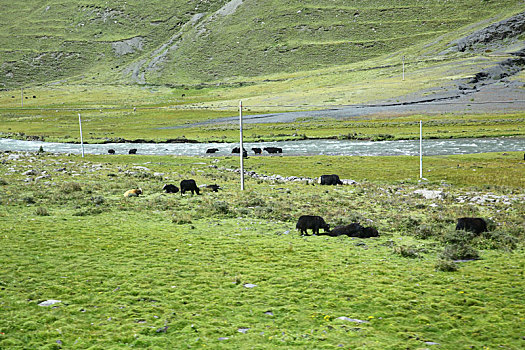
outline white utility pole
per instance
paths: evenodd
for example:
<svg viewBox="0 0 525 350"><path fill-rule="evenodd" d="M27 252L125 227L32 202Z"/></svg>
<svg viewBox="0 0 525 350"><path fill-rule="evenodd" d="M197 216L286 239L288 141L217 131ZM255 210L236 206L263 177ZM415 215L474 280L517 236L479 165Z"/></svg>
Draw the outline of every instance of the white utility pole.
<svg viewBox="0 0 525 350"><path fill-rule="evenodd" d="M239 115L240 135L240 151L239 149L240 157L240 165L241 185L241 191L245 190L244 189L244 169L243 160L244 156L243 151L243 131L242 110L242 101L240 101L239 106Z"/></svg>
<svg viewBox="0 0 525 350"><path fill-rule="evenodd" d="M422 153L422 120L420 120L420 179L424 178L423 177L423 167L422 158L423 154Z"/></svg>
<svg viewBox="0 0 525 350"><path fill-rule="evenodd" d="M83 140L82 127L81 118L81 114L79 113L78 115L79 119L80 135L81 145L82 157L84 157L84 149Z"/></svg>

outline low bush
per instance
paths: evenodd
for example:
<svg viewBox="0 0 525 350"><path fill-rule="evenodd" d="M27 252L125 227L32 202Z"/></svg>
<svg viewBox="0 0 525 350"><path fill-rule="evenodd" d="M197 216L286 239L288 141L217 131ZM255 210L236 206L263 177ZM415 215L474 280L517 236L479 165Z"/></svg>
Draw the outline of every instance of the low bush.
<svg viewBox="0 0 525 350"><path fill-rule="evenodd" d="M22 198L22 201L27 204L32 204L36 203L35 199L31 196L27 196Z"/></svg>
<svg viewBox="0 0 525 350"><path fill-rule="evenodd" d="M441 236L442 232L442 228L441 225L425 224L423 224L418 226L415 230L414 234L416 238L421 239L426 239L433 238Z"/></svg>
<svg viewBox="0 0 525 350"><path fill-rule="evenodd" d="M484 249L500 249L510 251L516 249L519 239L512 234L511 232L503 230L496 230L492 231L485 232L480 236L475 238L473 244L478 247Z"/></svg>
<svg viewBox="0 0 525 350"><path fill-rule="evenodd" d="M75 182L65 182L60 186L61 192L67 194L75 192L82 191L82 188L80 184Z"/></svg>
<svg viewBox="0 0 525 350"><path fill-rule="evenodd" d="M94 196L96 197L92 197L92 200L95 205L100 205L105 203L105 200L103 196Z"/></svg>
<svg viewBox="0 0 525 350"><path fill-rule="evenodd" d="M224 201L216 201L212 203L212 209L215 213L225 215L229 213L230 212L228 203Z"/></svg>
<svg viewBox="0 0 525 350"><path fill-rule="evenodd" d="M46 208L42 207L37 207L35 211L35 214L39 216L49 216L49 214Z"/></svg>
<svg viewBox="0 0 525 350"><path fill-rule="evenodd" d="M172 216L172 223L179 225L187 224L191 224L192 222L192 218L190 214L186 212L175 212Z"/></svg>
<svg viewBox="0 0 525 350"><path fill-rule="evenodd" d="M440 258L444 259L453 260L472 260L479 259L479 254L477 250L469 244L461 243L454 243L452 244L446 245L443 251L440 255Z"/></svg>
<svg viewBox="0 0 525 350"><path fill-rule="evenodd" d="M439 258L441 259L438 259L435 265L436 270L446 272L453 272L458 270L458 266L457 263L452 260L444 258Z"/></svg>
<svg viewBox="0 0 525 350"><path fill-rule="evenodd" d="M420 257L420 255L418 249L412 246L407 246L401 245L403 246L396 246L392 249L394 253L406 258L416 258Z"/></svg>

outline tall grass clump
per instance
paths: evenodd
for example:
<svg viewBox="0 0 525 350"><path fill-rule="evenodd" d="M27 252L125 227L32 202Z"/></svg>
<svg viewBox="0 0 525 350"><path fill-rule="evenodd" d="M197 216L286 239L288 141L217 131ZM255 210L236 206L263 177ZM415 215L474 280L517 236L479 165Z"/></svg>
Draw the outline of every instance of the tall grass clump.
<svg viewBox="0 0 525 350"><path fill-rule="evenodd" d="M443 241L445 245L444 249L440 256L441 258L451 260L473 260L479 258L479 252L474 248L472 244L473 240L476 236L476 234L471 232L460 230L452 230L443 235Z"/></svg>
<svg viewBox="0 0 525 350"><path fill-rule="evenodd" d="M82 188L80 184L75 182L64 182L66 183L62 183L60 187L61 192L65 194L70 194L74 192L77 192L82 191Z"/></svg>
<svg viewBox="0 0 525 350"><path fill-rule="evenodd" d="M49 216L50 214L48 212L46 208L42 207L37 207L35 211L35 214L38 216Z"/></svg>

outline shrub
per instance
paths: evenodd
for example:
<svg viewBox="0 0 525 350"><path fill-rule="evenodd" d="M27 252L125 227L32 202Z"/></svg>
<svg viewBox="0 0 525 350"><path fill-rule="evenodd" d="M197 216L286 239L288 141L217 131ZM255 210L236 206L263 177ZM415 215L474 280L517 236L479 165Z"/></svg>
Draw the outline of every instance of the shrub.
<svg viewBox="0 0 525 350"><path fill-rule="evenodd" d="M22 201L27 204L32 204L36 203L35 199L33 197L29 196L25 197L24 198L23 196Z"/></svg>
<svg viewBox="0 0 525 350"><path fill-rule="evenodd" d="M91 208L89 209L88 209L73 213L72 215L75 216L86 216L95 215L99 214L103 212L101 209L95 209Z"/></svg>
<svg viewBox="0 0 525 350"><path fill-rule="evenodd" d="M468 231L458 230L450 230L444 234L442 239L443 243L448 244L470 244L474 238L475 238L476 234Z"/></svg>
<svg viewBox="0 0 525 350"><path fill-rule="evenodd" d="M484 232L481 236L477 237L474 241L475 245L480 248L491 249L501 249L509 251L516 249L519 239L514 236L509 232L501 230L496 230L494 231Z"/></svg>
<svg viewBox="0 0 525 350"><path fill-rule="evenodd" d="M398 230L403 231L409 233L413 233L414 231L421 223L420 219L415 217L409 216L411 217L404 217L397 221L397 226Z"/></svg>
<svg viewBox="0 0 525 350"><path fill-rule="evenodd" d="M440 228L436 227L433 225L422 224L424 225L419 225L415 230L415 237L421 239L430 239L428 238L439 236L441 231Z"/></svg>
<svg viewBox="0 0 525 350"><path fill-rule="evenodd" d="M100 205L104 203L105 201L104 197L102 196L94 196L96 197L92 197L92 200L95 205Z"/></svg>
<svg viewBox="0 0 525 350"><path fill-rule="evenodd" d="M435 266L436 270L446 272L453 272L458 270L458 265L452 260L443 258L439 258Z"/></svg>
<svg viewBox="0 0 525 350"><path fill-rule="evenodd" d="M8 184L8 183L5 179L1 178L0 179L0 185L3 186Z"/></svg>
<svg viewBox="0 0 525 350"><path fill-rule="evenodd" d="M441 258L451 260L474 260L479 258L479 254L477 250L469 244L461 243L448 244L450 245L445 246L444 250L441 254Z"/></svg>
<svg viewBox="0 0 525 350"><path fill-rule="evenodd" d="M38 207L37 209L36 207L35 213L36 215L41 216L49 216L49 214L46 208L42 207Z"/></svg>
<svg viewBox="0 0 525 350"><path fill-rule="evenodd" d="M66 194L68 194L74 192L81 191L82 189L80 185L80 184L73 182L67 182L61 185L61 191Z"/></svg>
<svg viewBox="0 0 525 350"><path fill-rule="evenodd" d="M220 214L228 214L229 212L229 207L227 202L223 201L216 201L212 203L212 208L215 213Z"/></svg>
<svg viewBox="0 0 525 350"><path fill-rule="evenodd" d="M418 251L415 247L407 246L403 246L397 246L393 248L394 253L403 256L401 257L411 258L415 258L419 257L419 255Z"/></svg>
<svg viewBox="0 0 525 350"><path fill-rule="evenodd" d="M395 138L393 135L389 134L376 134L378 135L373 135L371 138L372 141L381 141L390 140L394 140Z"/></svg>
<svg viewBox="0 0 525 350"><path fill-rule="evenodd" d="M359 213L355 212L351 212L342 217L338 217L334 218L333 223L331 223L331 226L347 225L351 223L356 223L354 222L363 223L363 224L367 221L366 217Z"/></svg>
<svg viewBox="0 0 525 350"><path fill-rule="evenodd" d="M183 212L177 212L172 215L172 223L179 225L187 224L191 224L192 223L191 216L190 214Z"/></svg>
<svg viewBox="0 0 525 350"><path fill-rule="evenodd" d="M261 218L270 218L273 211L273 209L269 207L266 207L258 206L254 208L253 209L253 213L256 217Z"/></svg>

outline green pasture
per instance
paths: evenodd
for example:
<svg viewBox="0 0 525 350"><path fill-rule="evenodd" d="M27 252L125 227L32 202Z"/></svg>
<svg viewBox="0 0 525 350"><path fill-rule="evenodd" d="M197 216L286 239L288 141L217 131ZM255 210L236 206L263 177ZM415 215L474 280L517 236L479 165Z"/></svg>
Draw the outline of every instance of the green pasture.
<svg viewBox="0 0 525 350"><path fill-rule="evenodd" d="M123 140L144 140L162 142L172 139L193 140L200 142L236 142L239 138L239 123L199 125L192 124L224 117L237 117L239 112L233 109L226 110L202 108L138 108L127 108L76 110L35 109L0 109L0 136L21 139L37 137L46 141L81 142L77 115L81 113L84 142L93 143ZM244 140L248 142L309 139L321 138L377 140L419 139L419 120L423 121L423 135L425 139L434 138L495 137L508 136L521 137L525 135L525 121L523 113L497 115L484 114L470 115L446 115L382 116L375 116L345 120L325 119L309 119L288 123L258 124L244 124ZM257 111L243 111L244 115L260 113Z"/></svg>
<svg viewBox="0 0 525 350"><path fill-rule="evenodd" d="M245 160L246 169L259 173L315 177L328 172L357 180L359 184L333 187L295 183L278 183L247 178L245 192L239 192L239 174L226 170L236 168L238 159L230 157L88 156L18 153L0 153L0 266L0 348L12 349L205 348L397 349L401 348L482 349L497 348L518 349L523 346L525 311L523 304L525 286L523 158L520 153L427 157L428 181L417 182L417 157L251 157ZM295 229L296 219L303 214L322 215L332 227L354 221L377 228L382 236L370 239L321 236L301 237ZM162 193L163 183L176 183L185 178L194 178L198 184L218 183L223 190L197 196ZM490 232L475 237L454 229L456 217L479 216L488 219ZM443 199L426 199L413 192L419 189L439 190L445 193ZM123 198L124 191L140 186L145 194L137 198ZM475 255L480 259L459 263L452 259ZM61 300L52 306L39 306L40 301ZM484 196L492 199L484 201L475 199Z"/></svg>

